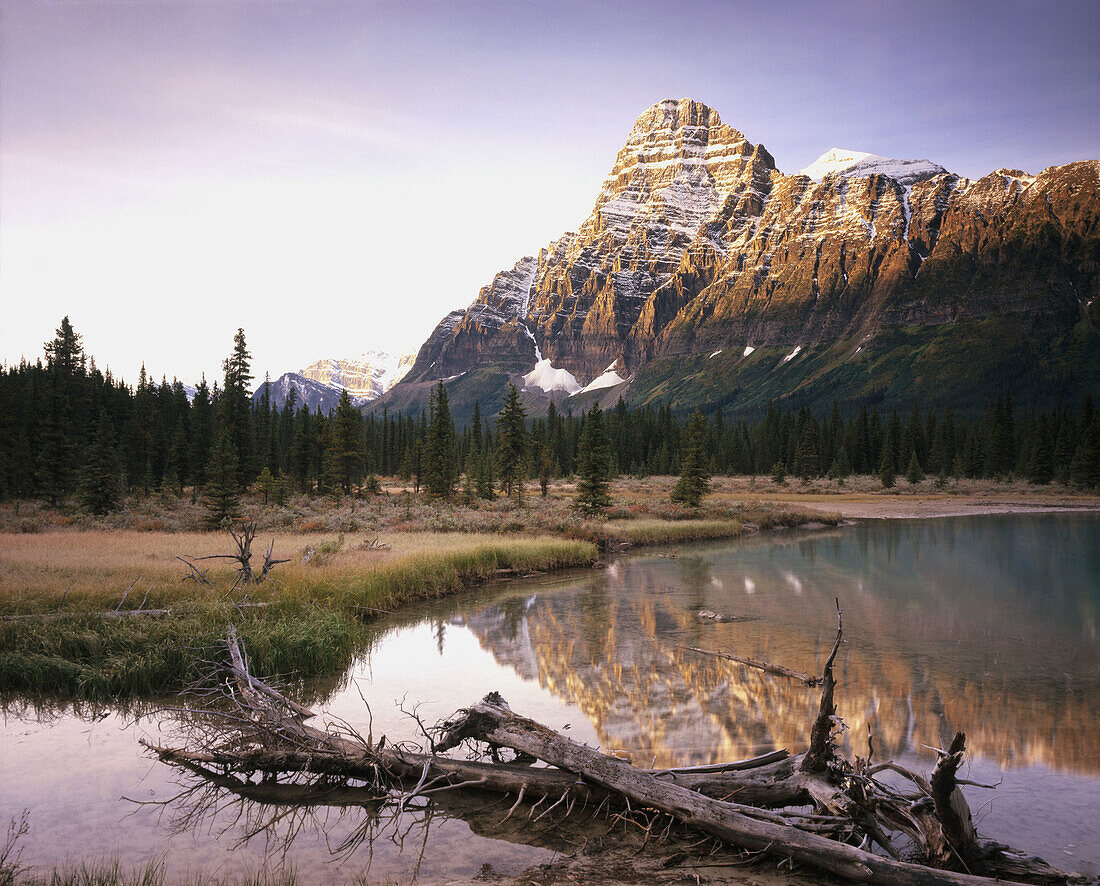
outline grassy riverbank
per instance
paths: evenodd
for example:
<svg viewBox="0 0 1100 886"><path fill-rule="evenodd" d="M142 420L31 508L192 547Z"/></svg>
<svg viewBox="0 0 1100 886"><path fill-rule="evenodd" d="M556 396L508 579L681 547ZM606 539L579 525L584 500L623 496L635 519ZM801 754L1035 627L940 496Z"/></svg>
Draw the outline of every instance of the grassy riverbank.
<svg viewBox="0 0 1100 886"><path fill-rule="evenodd" d="M210 569L211 587L182 580L174 552L226 552L228 536L121 532L48 533L3 538L1 551L0 616L42 614L44 619L0 619L0 690L94 701L157 695L182 688L200 676L204 661L214 659L228 624L236 624L258 672L267 675L319 675L340 672L371 638L370 624L379 614L412 602L451 594L505 572L525 573L592 564L598 553L592 542L547 536L486 538L467 534L396 533L384 548L365 549L345 536L275 536L275 553L285 557L291 544L297 549L272 582L233 591L232 568L221 564ZM115 617L102 614L136 607L171 610L166 617ZM133 584L123 604L124 589Z"/></svg>
<svg viewBox="0 0 1100 886"><path fill-rule="evenodd" d="M986 481L938 486L931 481L884 491L874 478L777 484L766 478L718 478L702 511L689 511L668 502L673 478L619 479L611 492L615 505L604 520L581 520L571 509L574 487L559 481L545 498L531 494L522 502L428 502L390 481L381 496L337 500L295 496L280 504L246 501L244 510L258 525L256 563L272 541L276 558L290 558L274 570L274 581L234 590L231 560L208 560L210 587L182 579L185 569L176 557L227 554L234 548L228 534L197 531L204 512L188 497L169 493L131 500L117 513L93 519L71 506L52 508L33 502L0 504L0 690L62 700L119 701L175 692L201 676L202 663L215 657L228 623L236 624L260 674L299 678L339 673L368 645L378 616L411 603L454 593L497 576L592 565L600 550L736 537L748 532L820 522L835 523L843 516L909 516L1099 506L1100 499L1063 489ZM167 617L104 617L104 613L137 608L171 610Z"/></svg>
<svg viewBox="0 0 1100 886"><path fill-rule="evenodd" d="M250 501L248 510L259 527L254 564L272 542L275 558L288 558L265 584L234 588L235 564L225 559L199 561L211 584L188 581L178 556L206 557L234 550L229 534L193 531L201 515L187 499L169 496L138 500L110 518L89 519L77 513L27 504L0 508L0 608L0 691L64 700L103 702L145 698L180 690L201 677L205 662L216 657L228 623L236 624L258 673L294 679L340 673L370 642L377 617L411 603L455 593L495 577L593 565L600 549L735 537L757 529L834 519L788 505L720 500L695 513L668 504L666 483L624 480L608 520L584 521L571 510L572 488L561 483L548 498L529 497L522 506L509 502L433 504L402 493L339 501L297 498L279 506ZM160 617L115 615L133 609L169 611Z"/></svg>

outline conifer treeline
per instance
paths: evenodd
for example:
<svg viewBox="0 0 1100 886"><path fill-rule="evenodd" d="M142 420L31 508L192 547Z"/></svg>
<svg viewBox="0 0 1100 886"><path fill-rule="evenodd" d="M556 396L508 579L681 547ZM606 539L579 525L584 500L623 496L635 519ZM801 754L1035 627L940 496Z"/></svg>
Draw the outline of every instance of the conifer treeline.
<svg viewBox="0 0 1100 886"><path fill-rule="evenodd" d="M45 347L44 359L0 370L0 499L39 498L54 502L76 493L92 511L111 510L121 493L191 487L216 498L256 483L265 495L292 487L307 493L348 492L375 485L375 474L403 476L433 494L449 494L465 475L467 493L490 498L498 487L508 491L526 477L572 476L578 470L585 427L592 417L550 406L545 415L528 419L513 393L494 422L482 417L477 406L469 426L455 430L442 384L434 391L428 414L363 416L345 396L329 416L299 408L292 396L282 409L272 406L266 387L255 403L250 394L253 378L243 330L238 330L221 378L210 388L204 379L190 402L180 381L155 383L143 370L133 388L98 370L67 317ZM1057 481L1083 489L1100 489L1100 415L1088 397L1077 414L1069 410L1018 412L1006 392L976 421L913 409L905 416L864 407L844 416L836 405L828 416L779 411L773 404L760 421L726 421L718 411L693 430L712 473L814 477L877 473L888 486L898 477L1023 477L1039 484ZM681 473L681 458L700 458L669 406L630 411L622 401L597 417L609 445L611 472L638 476Z"/></svg>

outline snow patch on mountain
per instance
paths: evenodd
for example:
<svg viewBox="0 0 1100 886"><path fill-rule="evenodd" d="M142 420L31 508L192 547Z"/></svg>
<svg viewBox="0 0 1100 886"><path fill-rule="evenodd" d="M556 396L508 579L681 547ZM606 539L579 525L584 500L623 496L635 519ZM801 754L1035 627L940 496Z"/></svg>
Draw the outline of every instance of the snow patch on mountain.
<svg viewBox="0 0 1100 886"><path fill-rule="evenodd" d="M532 371L523 376L523 390L540 389L547 393L562 391L572 395L580 392L582 388L575 377L567 370L553 367L549 359L539 359Z"/></svg>
<svg viewBox="0 0 1100 886"><path fill-rule="evenodd" d="M787 363L792 360L800 353L802 349L802 345L796 345L793 350L780 361L781 365Z"/></svg>
<svg viewBox="0 0 1100 886"><path fill-rule="evenodd" d="M869 153L833 148L798 173L819 182L829 175L837 175L847 178L860 178L876 174L883 174L906 186L910 186L915 182L948 172L944 167L924 159L892 159Z"/></svg>
<svg viewBox="0 0 1100 886"><path fill-rule="evenodd" d="M753 353L756 348L750 345L747 345L743 351L743 357L747 357Z"/></svg>
<svg viewBox="0 0 1100 886"><path fill-rule="evenodd" d="M617 358L608 368L577 393L585 393L601 389L613 387L623 383L628 380L615 371L620 361Z"/></svg>

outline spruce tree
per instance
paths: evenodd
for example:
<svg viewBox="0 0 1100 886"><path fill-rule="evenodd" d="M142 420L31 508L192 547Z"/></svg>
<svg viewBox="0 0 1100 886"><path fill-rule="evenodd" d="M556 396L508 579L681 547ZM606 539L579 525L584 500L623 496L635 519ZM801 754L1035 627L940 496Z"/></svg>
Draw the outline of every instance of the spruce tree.
<svg viewBox="0 0 1100 886"><path fill-rule="evenodd" d="M1045 413L1039 419L1036 426L1034 443L1028 465L1027 474L1030 482L1040 485L1047 485L1054 479L1054 451L1049 422Z"/></svg>
<svg viewBox="0 0 1100 886"><path fill-rule="evenodd" d="M811 418L804 427L798 449L795 455L793 473L805 482L819 474L818 434L814 423Z"/></svg>
<svg viewBox="0 0 1100 886"><path fill-rule="evenodd" d="M207 511L204 523L211 528L221 528L232 523L239 515L240 488L238 484L238 463L236 450L227 429L222 429L217 438L206 471L206 484L203 491L203 503Z"/></svg>
<svg viewBox="0 0 1100 886"><path fill-rule="evenodd" d="M546 498L548 494L548 488L551 476L553 472L553 453L548 445L543 445L540 451L539 460L539 480L541 497Z"/></svg>
<svg viewBox="0 0 1100 886"><path fill-rule="evenodd" d="M685 426L681 454L681 474L671 493L671 500L676 503L681 503L691 508L699 508L703 497L709 490L709 482L708 457L706 452L707 424L704 415L697 410L690 418Z"/></svg>
<svg viewBox="0 0 1100 886"><path fill-rule="evenodd" d="M911 453L906 472L906 480L911 486L924 481L924 474L921 468L915 448Z"/></svg>
<svg viewBox="0 0 1100 886"><path fill-rule="evenodd" d="M93 514L100 515L114 510L118 506L120 479L120 467L114 435L106 411L101 409L95 438L86 455L79 483L79 496L82 505Z"/></svg>
<svg viewBox="0 0 1100 886"><path fill-rule="evenodd" d="M251 355L246 346L244 330L239 327L234 337L233 353L223 362L224 384L219 404L221 423L229 435L237 456L237 486L245 486L255 475L253 468L253 437L250 383L253 379L251 372Z"/></svg>
<svg viewBox="0 0 1100 886"><path fill-rule="evenodd" d="M312 493L314 472L313 467L314 433L312 417L307 405L295 415L293 440L289 456L291 475L299 491L308 495Z"/></svg>
<svg viewBox="0 0 1100 886"><path fill-rule="evenodd" d="M835 459L830 467L828 474L829 478L840 481L847 479L852 474L852 467L849 460L846 447L841 446Z"/></svg>
<svg viewBox="0 0 1100 886"><path fill-rule="evenodd" d="M893 448L888 442L884 442L879 468L878 475L884 488L893 488L895 484L897 471Z"/></svg>
<svg viewBox="0 0 1100 886"><path fill-rule="evenodd" d="M527 451L526 411L520 401L518 392L514 384L510 384L503 407L496 420L497 434L497 451L500 485L505 494L522 500Z"/></svg>
<svg viewBox="0 0 1100 886"><path fill-rule="evenodd" d="M268 504L275 490L276 484L276 478L268 467L264 466L259 475L256 482L256 489L263 497L264 506Z"/></svg>
<svg viewBox="0 0 1100 886"><path fill-rule="evenodd" d="M347 390L343 390L337 408L330 417L329 454L330 484L339 485L346 494L350 494L360 481L364 461L363 446L363 421L361 413L351 404L350 397Z"/></svg>
<svg viewBox="0 0 1100 886"><path fill-rule="evenodd" d="M428 495L439 498L449 499L454 490L457 471L455 462L454 445L455 432L450 413L447 393L444 384L441 380L430 396L429 407L429 419L425 444L423 473L425 486Z"/></svg>
<svg viewBox="0 0 1100 886"><path fill-rule="evenodd" d="M491 501L496 497L496 484L494 472L494 460L486 445L480 453L478 461L478 471L475 484L478 497Z"/></svg>
<svg viewBox="0 0 1100 886"><path fill-rule="evenodd" d="M1082 427L1079 441L1069 468L1069 478L1072 485L1081 490L1090 490L1100 488L1100 413L1086 425Z"/></svg>
<svg viewBox="0 0 1100 886"><path fill-rule="evenodd" d="M585 516L601 514L612 503L609 492L611 469L611 457L610 444L604 427L603 414L595 403L586 417L579 444L577 494L573 507Z"/></svg>

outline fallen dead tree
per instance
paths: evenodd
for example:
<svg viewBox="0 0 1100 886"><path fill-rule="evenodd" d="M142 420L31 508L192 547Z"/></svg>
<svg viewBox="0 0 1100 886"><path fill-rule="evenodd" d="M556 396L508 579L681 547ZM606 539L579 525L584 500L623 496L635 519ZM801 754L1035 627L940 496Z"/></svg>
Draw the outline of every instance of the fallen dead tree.
<svg viewBox="0 0 1100 886"><path fill-rule="evenodd" d="M166 762L199 776L204 783L253 802L352 805L398 813L457 791L485 791L516 798L499 823L507 822L522 806L528 822L562 823L574 815L614 807L619 815L648 816L647 836L656 814L737 847L811 865L858 882L943 886L976 886L998 882L1065 883L1068 875L998 844L980 845L956 775L966 740L959 732L927 780L897 764L841 760L836 753L833 663L843 636L840 624L819 683L822 687L821 705L811 729L810 750L792 757L781 751L733 764L648 771L573 741L515 713L494 693L432 729L422 727L428 747L388 743L339 724L323 729L305 723L315 715L250 674L247 659L231 628L228 638L225 689L230 704L215 710L180 710L188 722L186 747L148 746ZM442 755L465 743L484 759L460 760ZM912 786L904 791L879 779L887 771ZM248 779L252 772L265 773L260 787Z"/></svg>
<svg viewBox="0 0 1100 886"><path fill-rule="evenodd" d="M49 613L38 613L1 616L0 620L7 621L34 621L47 622L64 619L87 618L121 619L130 618L163 618L171 616L171 609L157 609L110 610L90 611L75 610Z"/></svg>

